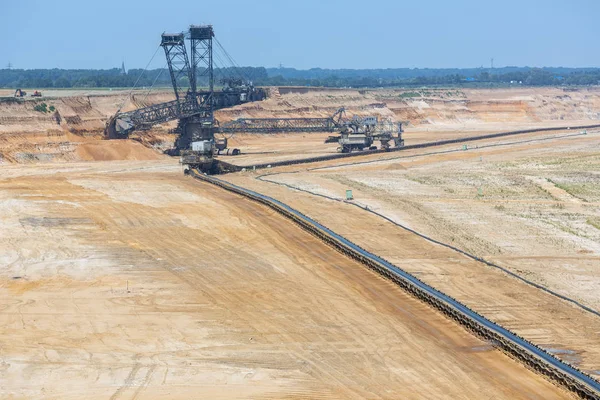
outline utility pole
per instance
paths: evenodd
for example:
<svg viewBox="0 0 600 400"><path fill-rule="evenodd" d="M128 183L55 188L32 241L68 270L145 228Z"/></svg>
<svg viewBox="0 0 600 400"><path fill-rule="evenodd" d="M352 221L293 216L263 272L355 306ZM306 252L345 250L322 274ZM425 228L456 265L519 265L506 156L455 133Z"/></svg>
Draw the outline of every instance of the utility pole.
<svg viewBox="0 0 600 400"><path fill-rule="evenodd" d="M491 58L491 69L494 69L494 58Z"/></svg>

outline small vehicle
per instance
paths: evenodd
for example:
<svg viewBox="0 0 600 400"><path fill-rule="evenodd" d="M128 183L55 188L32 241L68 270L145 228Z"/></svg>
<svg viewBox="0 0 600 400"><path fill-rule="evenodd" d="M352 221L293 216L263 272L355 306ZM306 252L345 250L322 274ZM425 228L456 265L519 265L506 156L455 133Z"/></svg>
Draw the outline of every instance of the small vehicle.
<svg viewBox="0 0 600 400"><path fill-rule="evenodd" d="M35 97L42 97L42 93L39 91L35 90L33 94L30 96Z"/></svg>

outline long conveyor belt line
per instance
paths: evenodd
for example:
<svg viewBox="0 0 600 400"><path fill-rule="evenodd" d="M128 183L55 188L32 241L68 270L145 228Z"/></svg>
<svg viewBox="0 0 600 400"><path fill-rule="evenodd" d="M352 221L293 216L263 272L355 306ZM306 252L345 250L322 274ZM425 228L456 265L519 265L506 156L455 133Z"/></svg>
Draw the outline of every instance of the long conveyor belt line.
<svg viewBox="0 0 600 400"><path fill-rule="evenodd" d="M592 125L570 126L530 129L496 133L462 138L444 140L392 148L387 150L383 149L373 150L351 153L339 153L300 159L282 161L245 166L241 166L235 165L219 160L221 167L221 173L225 173L241 171L244 168L253 168L258 169L318 162L344 158L392 152L431 147L489 139L525 134L530 133L568 130L587 129L600 128L600 124Z"/></svg>
<svg viewBox="0 0 600 400"><path fill-rule="evenodd" d="M445 247L461 254L476 261L483 263L491 267L496 268L513 277L525 283L560 299L568 302L596 316L600 317L600 312L593 309L572 298L566 296L552 290L542 285L538 284L499 265L465 251L455 246L440 241L417 231L395 221L387 216L372 209L364 205L320 193L306 189L300 188L286 183L268 179L268 177L279 175L299 173L303 170L295 170L297 171L268 173L256 176L255 179L285 187L297 191L306 193L333 201L342 202L353 206L375 215L395 225L432 243ZM305 169L308 171L320 171L328 169L349 166L377 163L393 160L423 157L465 151L456 149L451 149L439 151L413 154L380 159L318 167ZM582 132L557 136L551 136L517 141L515 142L504 142L478 146L477 150L492 147L507 146L532 142L536 141L553 140L581 136Z"/></svg>
<svg viewBox="0 0 600 400"><path fill-rule="evenodd" d="M479 336L490 342L512 357L520 361L528 367L544 375L560 386L569 390L584 399L593 399L600 400L600 383L588 375L569 365L525 339L489 320L455 299L433 288L412 275L382 258L371 253L289 206L273 198L219 179L213 176L207 176L194 170L190 172L194 178L210 183L258 202L269 207L294 222L302 228L342 253L358 261L378 273L391 280L408 292L439 310Z"/></svg>

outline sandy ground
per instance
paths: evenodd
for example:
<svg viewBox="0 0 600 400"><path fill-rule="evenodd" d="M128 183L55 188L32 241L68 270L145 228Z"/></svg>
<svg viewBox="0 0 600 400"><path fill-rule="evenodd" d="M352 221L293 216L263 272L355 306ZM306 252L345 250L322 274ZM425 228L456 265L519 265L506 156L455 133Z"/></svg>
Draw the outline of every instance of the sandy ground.
<svg viewBox="0 0 600 400"><path fill-rule="evenodd" d="M464 151L455 144L455 150L428 148L429 156L415 157L399 153L384 156L390 160L340 168L317 169L308 174L276 175L269 179L322 193L338 195L348 188L353 189L359 202L392 217L401 223L480 256L524 273L528 278L600 310L600 283L595 266L600 264L600 184L597 173L600 162L600 131L589 131L586 136L573 132L532 135L469 144L471 151Z"/></svg>
<svg viewBox="0 0 600 400"><path fill-rule="evenodd" d="M400 153L354 158L352 162L372 162L333 168L339 161L227 175L225 179L270 195L289 204L377 254L385 257L444 292L457 298L483 314L592 374L600 376L600 318L515 279L500 271L464 257L453 251L426 241L374 215L345 203L321 198L318 194L344 199L346 189L352 189L356 204L369 207L410 228L499 264L519 275L597 310L600 306L598 268L600 264L600 232L597 223L600 214L598 184L598 132L590 132L586 135L571 132L560 134L536 134L468 144L472 150L465 151L458 145Z"/></svg>
<svg viewBox="0 0 600 400"><path fill-rule="evenodd" d="M600 87L574 89L563 88L459 89L319 90L304 88L268 88L271 97L264 101L250 103L215 112L216 117L222 124L238 117L328 117L344 105L347 117L372 115L406 122L406 145L485 133L536 127L591 124L600 122ZM85 143L93 143L95 147L104 146L102 135L107 119L119 110L127 111L172 100L173 96L169 90L163 88L149 92L145 90L126 91L122 89L108 90L78 89L45 91L42 98L27 98L23 101L13 99L13 91L6 89L0 90L0 162L15 163L80 161L91 159L81 155L77 149ZM243 134L232 138L231 147L238 147L252 159L251 154L261 153L260 159L267 162L297 157L297 154L334 153L337 146L322 144L327 134L296 134L292 135L259 135L260 145L256 145ZM136 133L132 138L159 155L173 146L174 135L168 133L176 126L174 122L153 127L150 131ZM119 160L119 154L101 153L97 158L93 153L90 158L98 161ZM35 106L44 103L55 111L45 113L35 110ZM153 155L148 154L130 159L147 159Z"/></svg>
<svg viewBox="0 0 600 400"><path fill-rule="evenodd" d="M347 259L271 211L242 198L183 176L178 166L171 161L68 164L54 166L4 167L0 185L0 320L0 398L90 399L227 398L494 398L567 399L568 395L357 263Z"/></svg>

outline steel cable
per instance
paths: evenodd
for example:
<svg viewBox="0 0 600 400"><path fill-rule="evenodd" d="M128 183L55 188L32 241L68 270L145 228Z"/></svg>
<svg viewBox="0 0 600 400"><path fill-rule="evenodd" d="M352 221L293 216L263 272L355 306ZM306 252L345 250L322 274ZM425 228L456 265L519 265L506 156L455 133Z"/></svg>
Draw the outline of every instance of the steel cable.
<svg viewBox="0 0 600 400"><path fill-rule="evenodd" d="M117 111L117 113L119 113L126 102L128 98L130 98L131 94L135 88L136 88L139 81L148 68L152 62L157 53L161 46L158 46L150 60L147 64L143 71L141 72L133 86L128 94L124 99Z"/></svg>

